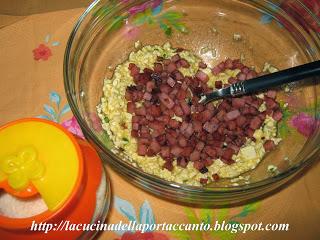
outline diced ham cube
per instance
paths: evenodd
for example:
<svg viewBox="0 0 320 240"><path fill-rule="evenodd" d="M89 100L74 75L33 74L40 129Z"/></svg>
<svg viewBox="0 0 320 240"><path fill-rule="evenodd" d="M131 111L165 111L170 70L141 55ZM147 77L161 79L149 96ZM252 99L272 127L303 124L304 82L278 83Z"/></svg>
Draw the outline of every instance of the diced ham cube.
<svg viewBox="0 0 320 240"><path fill-rule="evenodd" d="M198 161L194 161L193 165L195 169L199 170L203 168L204 167L204 163L200 161L196 160Z"/></svg>
<svg viewBox="0 0 320 240"><path fill-rule="evenodd" d="M202 185L203 183L203 185L207 184L208 180L208 178L200 178L200 180L199 180Z"/></svg>
<svg viewBox="0 0 320 240"><path fill-rule="evenodd" d="M184 59L180 59L179 64L180 62L180 65L184 68L189 68L190 66L189 62L188 61Z"/></svg>
<svg viewBox="0 0 320 240"><path fill-rule="evenodd" d="M222 162L223 162L228 165L230 165L234 163L235 163L235 161L231 159L229 159L221 158Z"/></svg>
<svg viewBox="0 0 320 240"><path fill-rule="evenodd" d="M179 100L183 100L184 101L187 95L187 92L181 88L176 95L176 98Z"/></svg>
<svg viewBox="0 0 320 240"><path fill-rule="evenodd" d="M238 81L236 78L232 77L231 77L228 79L228 83L231 84L237 83Z"/></svg>
<svg viewBox="0 0 320 240"><path fill-rule="evenodd" d="M207 122L203 125L203 129L207 131L208 133L212 133L216 131L218 129L219 125L212 122Z"/></svg>
<svg viewBox="0 0 320 240"><path fill-rule="evenodd" d="M223 151L223 155L221 156L223 160L224 159L228 160L232 159L232 157L235 151L231 148L227 147L229 148L227 148Z"/></svg>
<svg viewBox="0 0 320 240"><path fill-rule="evenodd" d="M204 69L208 68L207 67L207 64L203 63L204 62L199 62L199 65L198 63L199 68Z"/></svg>
<svg viewBox="0 0 320 240"><path fill-rule="evenodd" d="M164 124L168 124L169 120L170 122L170 117L167 115L163 115L156 118L156 120L157 120L164 123Z"/></svg>
<svg viewBox="0 0 320 240"><path fill-rule="evenodd" d="M126 89L125 95L125 99L128 101L132 101L132 92L127 90Z"/></svg>
<svg viewBox="0 0 320 240"><path fill-rule="evenodd" d="M259 114L259 113L258 109L252 106L249 107L249 112L250 114L255 116Z"/></svg>
<svg viewBox="0 0 320 240"><path fill-rule="evenodd" d="M160 155L164 158L166 158L170 156L170 148L167 146L165 146L161 148Z"/></svg>
<svg viewBox="0 0 320 240"><path fill-rule="evenodd" d="M271 116L273 115L273 110L272 109L268 109L265 111L266 115Z"/></svg>
<svg viewBox="0 0 320 240"><path fill-rule="evenodd" d="M268 140L263 144L265 145L263 145L266 152L268 152L274 149L275 148L275 144L272 140Z"/></svg>
<svg viewBox="0 0 320 240"><path fill-rule="evenodd" d="M156 139L161 146L162 144L162 146L166 144L166 137L163 133L163 135L158 135L160 136L156 137Z"/></svg>
<svg viewBox="0 0 320 240"><path fill-rule="evenodd" d="M162 122L156 121L152 121L154 122L149 122L149 124L148 124L151 129L152 127L152 129L160 131L160 132L165 130L164 124Z"/></svg>
<svg viewBox="0 0 320 240"><path fill-rule="evenodd" d="M255 71L251 70L246 74L246 80L247 80L257 77L257 73Z"/></svg>
<svg viewBox="0 0 320 240"><path fill-rule="evenodd" d="M215 158L216 158L217 154L217 150L216 152L215 148L208 146L207 145L204 149L204 150L210 157Z"/></svg>
<svg viewBox="0 0 320 240"><path fill-rule="evenodd" d="M131 130L131 136L135 138L138 138L139 136L139 135L138 131L134 130Z"/></svg>
<svg viewBox="0 0 320 240"><path fill-rule="evenodd" d="M192 162L200 160L200 152L196 150L194 151L190 154L190 161L194 161Z"/></svg>
<svg viewBox="0 0 320 240"><path fill-rule="evenodd" d="M209 144L214 147L218 148L222 148L223 144L223 142L221 141L216 140L212 140L212 142L211 140Z"/></svg>
<svg viewBox="0 0 320 240"><path fill-rule="evenodd" d="M135 65L136 64L130 63L129 66L130 74L131 76L135 76L135 75L139 74L140 70L140 68Z"/></svg>
<svg viewBox="0 0 320 240"><path fill-rule="evenodd" d="M133 116L132 118L132 122L139 123L140 122L142 117L140 116Z"/></svg>
<svg viewBox="0 0 320 240"><path fill-rule="evenodd" d="M262 122L260 118L256 116L256 117L253 118L250 123L250 128L255 129L253 130L259 129L262 124Z"/></svg>
<svg viewBox="0 0 320 240"><path fill-rule="evenodd" d="M191 113L191 109L189 105L183 100L179 102L181 106L182 110L185 115L189 115Z"/></svg>
<svg viewBox="0 0 320 240"><path fill-rule="evenodd" d="M183 168L185 168L188 164L188 160L187 162L186 158L182 157L178 157L177 160L177 165Z"/></svg>
<svg viewBox="0 0 320 240"><path fill-rule="evenodd" d="M222 140L224 140L224 136L217 132L216 131L213 135L214 140L224 141Z"/></svg>
<svg viewBox="0 0 320 240"><path fill-rule="evenodd" d="M228 58L227 60L226 58L226 61L224 63L225 68L228 69L232 69L233 67L233 61L232 60Z"/></svg>
<svg viewBox="0 0 320 240"><path fill-rule="evenodd" d="M138 115L145 116L146 114L146 110L144 106L137 108L135 108L135 111L134 111L136 115Z"/></svg>
<svg viewBox="0 0 320 240"><path fill-rule="evenodd" d="M212 69L212 73L215 75L218 75L222 70L217 66L216 66Z"/></svg>
<svg viewBox="0 0 320 240"><path fill-rule="evenodd" d="M146 73L141 73L140 72L139 77L138 83L141 85L146 85L146 83L150 80L150 76Z"/></svg>
<svg viewBox="0 0 320 240"><path fill-rule="evenodd" d="M188 138L194 133L194 131L192 123L189 123L187 128L183 134Z"/></svg>
<svg viewBox="0 0 320 240"><path fill-rule="evenodd" d="M202 141L198 142L195 148L197 150L200 152L202 151L205 145L204 142L200 142Z"/></svg>
<svg viewBox="0 0 320 240"><path fill-rule="evenodd" d="M201 132L202 130L202 123L199 121L193 121L192 125L193 124L194 131L197 132Z"/></svg>
<svg viewBox="0 0 320 240"><path fill-rule="evenodd" d="M153 152L155 154L159 153L161 150L161 146L156 140L152 140L150 145L149 147Z"/></svg>
<svg viewBox="0 0 320 240"><path fill-rule="evenodd" d="M147 150L148 150L147 146L143 144L138 144L137 151L138 155L143 156L145 156L147 154Z"/></svg>
<svg viewBox="0 0 320 240"><path fill-rule="evenodd" d="M146 91L150 93L152 92L152 91L155 87L155 83L152 81L148 81L146 84Z"/></svg>
<svg viewBox="0 0 320 240"><path fill-rule="evenodd" d="M228 144L228 147L234 150L235 154L237 154L239 152L240 148L240 147L234 144Z"/></svg>
<svg viewBox="0 0 320 240"><path fill-rule="evenodd" d="M164 165L162 166L165 168L170 171L174 170L173 169L173 165L171 161L166 161Z"/></svg>
<svg viewBox="0 0 320 240"><path fill-rule="evenodd" d="M227 121L231 121L239 117L240 115L240 111L238 110L235 110L228 112L224 117L225 120Z"/></svg>
<svg viewBox="0 0 320 240"><path fill-rule="evenodd" d="M218 64L218 66L221 70L225 70L225 64L226 63L222 62Z"/></svg>
<svg viewBox="0 0 320 240"><path fill-rule="evenodd" d="M249 137L253 137L254 134L254 130L250 128L247 128L245 131L247 136Z"/></svg>
<svg viewBox="0 0 320 240"><path fill-rule="evenodd" d="M156 138L162 134L161 132L157 130L153 130L151 134L152 139L153 138Z"/></svg>
<svg viewBox="0 0 320 240"><path fill-rule="evenodd" d="M207 158L204 163L206 167L209 167L213 164L214 160L210 158Z"/></svg>
<svg viewBox="0 0 320 240"><path fill-rule="evenodd" d="M196 73L196 79L197 77L200 81L204 82L207 82L209 79L208 75L202 71L201 70L197 70L199 71Z"/></svg>
<svg viewBox="0 0 320 240"><path fill-rule="evenodd" d="M166 71L167 70L170 74L171 73L177 69L177 67L175 63L171 62L167 67Z"/></svg>
<svg viewBox="0 0 320 240"><path fill-rule="evenodd" d="M132 115L135 111L135 103L131 102L128 102L127 105L127 112L131 113Z"/></svg>
<svg viewBox="0 0 320 240"><path fill-rule="evenodd" d="M269 90L268 92L267 90L266 96L272 99L275 99L277 94L278 93L274 90Z"/></svg>
<svg viewBox="0 0 320 240"><path fill-rule="evenodd" d="M176 82L173 78L169 77L167 80L167 83L171 88L175 86Z"/></svg>
<svg viewBox="0 0 320 240"><path fill-rule="evenodd" d="M187 140L183 135L180 135L178 139L178 142L179 146L184 147L186 147L188 145L188 141Z"/></svg>
<svg viewBox="0 0 320 240"><path fill-rule="evenodd" d="M180 117L184 115L184 113L182 109L179 105L176 104L173 108L173 110L175 114L175 115Z"/></svg>
<svg viewBox="0 0 320 240"><path fill-rule="evenodd" d="M181 147L177 146L173 146L171 149L171 151L170 151L172 155L174 155L176 157L180 156L180 155L183 150Z"/></svg>
<svg viewBox="0 0 320 240"><path fill-rule="evenodd" d="M175 128L179 128L180 124L181 123L173 119L170 119L168 125L172 128L177 129Z"/></svg>
<svg viewBox="0 0 320 240"><path fill-rule="evenodd" d="M280 121L281 120L283 115L281 111L279 110L276 111L272 113L274 114L272 116L275 121Z"/></svg>
<svg viewBox="0 0 320 240"><path fill-rule="evenodd" d="M154 71L158 73L161 73L163 71L163 67L161 63L155 63L154 66Z"/></svg>
<svg viewBox="0 0 320 240"><path fill-rule="evenodd" d="M171 61L170 59L164 59L163 62L163 64L167 66L168 65L172 62Z"/></svg>
<svg viewBox="0 0 320 240"><path fill-rule="evenodd" d="M131 69L137 66L133 63L129 63L128 69L131 70L133 70Z"/></svg>
<svg viewBox="0 0 320 240"><path fill-rule="evenodd" d="M243 67L241 70L241 72L245 74L249 73L250 69L247 67Z"/></svg>
<svg viewBox="0 0 320 240"><path fill-rule="evenodd" d="M180 60L181 58L179 54L175 54L175 55L171 57L171 61L173 62L176 62Z"/></svg>
<svg viewBox="0 0 320 240"><path fill-rule="evenodd" d="M150 101L152 97L152 95L148 92L147 92L143 95L143 99L147 100L145 101Z"/></svg>
<svg viewBox="0 0 320 240"><path fill-rule="evenodd" d="M263 112L259 113L259 115L258 115L261 120L264 121L265 121L267 113L266 115L266 111Z"/></svg>
<svg viewBox="0 0 320 240"><path fill-rule="evenodd" d="M160 95L159 93L159 98L162 103L168 108L170 109L174 107L174 101L165 93L161 93Z"/></svg>
<svg viewBox="0 0 320 240"><path fill-rule="evenodd" d="M138 138L138 145L142 144L147 145L151 144L150 143L150 140L147 138L146 138L140 137L142 138ZM143 132L144 133L146 133L140 130L141 134Z"/></svg>
<svg viewBox="0 0 320 240"><path fill-rule="evenodd" d="M245 66L241 63L241 60L240 59L236 59L234 60L233 61L233 68L236 69L234 68L241 69Z"/></svg>
<svg viewBox="0 0 320 240"><path fill-rule="evenodd" d="M137 91L130 91L131 97L131 101L135 102L139 102L138 101L142 100L143 96L143 92Z"/></svg>
<svg viewBox="0 0 320 240"><path fill-rule="evenodd" d="M267 108L270 109L274 110L279 108L279 105L274 99L266 97L265 100Z"/></svg>
<svg viewBox="0 0 320 240"><path fill-rule="evenodd" d="M217 124L221 123L220 122L216 117L212 117L214 118L211 118L210 122Z"/></svg>
<svg viewBox="0 0 320 240"><path fill-rule="evenodd" d="M184 79L184 78L183 74L179 71L178 70L174 72L174 78L178 81L180 81Z"/></svg>
<svg viewBox="0 0 320 240"><path fill-rule="evenodd" d="M232 106L235 108L240 108L244 106L245 104L245 100L242 98L233 98L232 101Z"/></svg>
<svg viewBox="0 0 320 240"><path fill-rule="evenodd" d="M213 174L212 177L214 181L219 181L220 178L218 174Z"/></svg>
<svg viewBox="0 0 320 240"><path fill-rule="evenodd" d="M224 110L220 110L217 114L216 116L219 121L223 121L224 119L224 115L225 117L226 111Z"/></svg>
<svg viewBox="0 0 320 240"><path fill-rule="evenodd" d="M162 93L169 94L171 90L171 87L167 84L161 84L160 86L160 90Z"/></svg>
<svg viewBox="0 0 320 240"><path fill-rule="evenodd" d="M237 75L237 79L241 81L242 81L246 80L246 76L247 78L246 74L242 73L240 73Z"/></svg>
<svg viewBox="0 0 320 240"><path fill-rule="evenodd" d="M150 139L151 138L151 134L148 132L142 132L144 133L140 132L140 137L147 139Z"/></svg>
<svg viewBox="0 0 320 240"><path fill-rule="evenodd" d="M226 110L227 112L231 110L232 107L231 106L227 100L223 100L218 107L218 110Z"/></svg>
<svg viewBox="0 0 320 240"><path fill-rule="evenodd" d="M137 123L132 122L132 129L135 130L139 130L139 124Z"/></svg>
<svg viewBox="0 0 320 240"><path fill-rule="evenodd" d="M160 117L161 115L161 108L159 106L151 105L148 109L148 113L155 117Z"/></svg>
<svg viewBox="0 0 320 240"><path fill-rule="evenodd" d="M201 120L202 122L206 122L210 120L212 118L213 114L213 112L209 110L204 110L201 114ZM202 109L198 109L200 108L196 109L200 112ZM199 107L201 106L202 108L202 105L199 105Z"/></svg>
<svg viewBox="0 0 320 240"><path fill-rule="evenodd" d="M236 121L230 121L227 123L228 129L232 131L236 129L237 125Z"/></svg>
<svg viewBox="0 0 320 240"><path fill-rule="evenodd" d="M186 129L187 129L189 124L188 123L184 121L183 123L182 121L182 124L180 128L180 130L183 134L184 133Z"/></svg>
<svg viewBox="0 0 320 240"><path fill-rule="evenodd" d="M189 158L191 153L192 153L193 149L192 147L188 146L184 148L183 147L183 152L180 154L183 156Z"/></svg>
<svg viewBox="0 0 320 240"><path fill-rule="evenodd" d="M177 139L171 135L169 134L167 134L167 139L168 145L173 146L175 146L177 143Z"/></svg>

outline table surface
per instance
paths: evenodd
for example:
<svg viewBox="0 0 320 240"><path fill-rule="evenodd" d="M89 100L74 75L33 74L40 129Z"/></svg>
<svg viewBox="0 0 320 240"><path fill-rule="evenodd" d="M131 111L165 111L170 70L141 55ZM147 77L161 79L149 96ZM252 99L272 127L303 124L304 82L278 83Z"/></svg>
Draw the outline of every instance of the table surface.
<svg viewBox="0 0 320 240"><path fill-rule="evenodd" d="M68 107L64 92L62 67L64 51L67 39L75 21L82 12L84 8L78 8L17 17L0 15L0 67L2 74L0 82L0 124L23 117L29 117L49 115L54 109L55 113L50 118L62 124L74 133L81 134L79 128ZM231 218L241 223L290 223L290 230L286 232L255 232L231 234L224 232L211 233L161 232L153 233L152 239L174 239L178 240L197 239L296 239L319 239L320 233L319 223L320 215L320 164L316 163L300 177L280 191L268 197L257 202L231 208L217 209L198 209L175 204L168 201L162 200L133 186L107 166L112 186L112 205L107 219L107 223L129 222L125 213L143 223L154 221L158 223L187 223L200 222L205 218L210 218L213 223L216 219L228 222ZM99 235L99 239L121 239L121 233L111 232L105 232ZM46 53L42 58L37 60L37 51L43 49ZM56 105L56 98L60 100L59 109Z"/></svg>

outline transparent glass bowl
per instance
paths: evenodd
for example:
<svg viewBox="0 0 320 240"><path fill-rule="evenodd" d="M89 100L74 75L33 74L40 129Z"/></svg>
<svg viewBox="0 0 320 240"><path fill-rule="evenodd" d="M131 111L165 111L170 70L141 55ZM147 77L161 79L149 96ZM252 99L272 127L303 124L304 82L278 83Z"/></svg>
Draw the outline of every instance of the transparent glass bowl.
<svg viewBox="0 0 320 240"><path fill-rule="evenodd" d="M142 45L155 44L162 44L168 41L175 47L181 47L195 52L212 66L227 58L243 58L246 65L255 66L261 71L266 61L281 69L320 59L319 20L310 9L299 1L233 0L200 0L195 2L191 0L167 1L156 0L150 1L139 1L127 0L117 1L97 0L81 15L72 32L66 49L64 67L64 84L70 106L85 135L98 151L101 157L130 182L157 195L174 201L204 205L222 205L236 203L258 197L273 190L286 182L317 158L320 146L319 125L319 90L318 79L307 79L302 83L290 85L290 92L280 90L280 100L288 103L283 120L279 126L279 131L283 140L277 149L266 155L257 168L243 175L250 175L250 184L239 181L237 187L231 180L225 180L203 187L194 187L167 181L146 173L123 160L120 155L113 154L110 150L112 144L103 130L96 112L96 107L100 102L103 92L103 78L111 77L115 66L126 60L130 52L135 50L134 44L138 39ZM277 166L278 174L271 174L266 170L270 164ZM242 39L238 42L233 39L234 34L240 34ZM215 49L210 54L204 53L203 48Z"/></svg>

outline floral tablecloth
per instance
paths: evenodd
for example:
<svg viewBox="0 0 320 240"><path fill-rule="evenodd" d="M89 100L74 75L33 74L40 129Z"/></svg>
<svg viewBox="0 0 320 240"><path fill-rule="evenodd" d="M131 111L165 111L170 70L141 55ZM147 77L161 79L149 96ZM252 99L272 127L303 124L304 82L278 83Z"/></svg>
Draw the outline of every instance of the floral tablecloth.
<svg viewBox="0 0 320 240"><path fill-rule="evenodd" d="M107 166L112 186L112 205L107 219L107 223L118 223L121 219L124 223L133 220L142 223L198 223L202 222L213 223L217 220L229 222L252 223L290 223L289 232L263 232L233 233L220 231L203 233L199 232L151 232L143 234L137 233L131 234L120 232L104 232L97 238L109 240L114 239L153 240L222 239L307 239L314 240L319 239L320 235L319 221L320 217L320 164L316 163L300 177L280 191L271 196L260 201L232 208L208 209L200 209L179 205L160 199L133 186ZM83 8L51 12L14 18L0 14L0 67L2 75L0 82L0 124L23 117L41 117L60 123L72 132L81 136L81 131L75 119L72 115L64 93L62 67L64 51L67 39L75 21L84 9ZM296 117L297 129L302 134L308 134L308 130L304 127L303 123L309 120L308 116ZM271 20L266 16L262 16L262 24L268 24Z"/></svg>

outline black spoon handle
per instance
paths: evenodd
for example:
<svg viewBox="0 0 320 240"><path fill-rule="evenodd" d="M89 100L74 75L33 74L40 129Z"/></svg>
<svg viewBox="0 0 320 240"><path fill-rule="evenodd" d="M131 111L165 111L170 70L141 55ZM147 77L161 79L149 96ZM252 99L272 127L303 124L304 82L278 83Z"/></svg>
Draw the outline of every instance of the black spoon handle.
<svg viewBox="0 0 320 240"><path fill-rule="evenodd" d="M237 95L237 90L239 91L244 90L245 93L249 93L257 91L263 90L296 81L305 79L306 78L319 75L320 77L320 61L313 62L302 65L284 70L263 76L258 77L251 80L243 81L243 86L238 86L244 89L236 89L233 95Z"/></svg>
<svg viewBox="0 0 320 240"><path fill-rule="evenodd" d="M263 90L269 88L280 86L284 84L293 82L304 79L310 77L320 75L320 61L313 62L302 65L284 70L256 78L248 81L244 81L244 86L247 92L251 92L259 90Z"/></svg>

